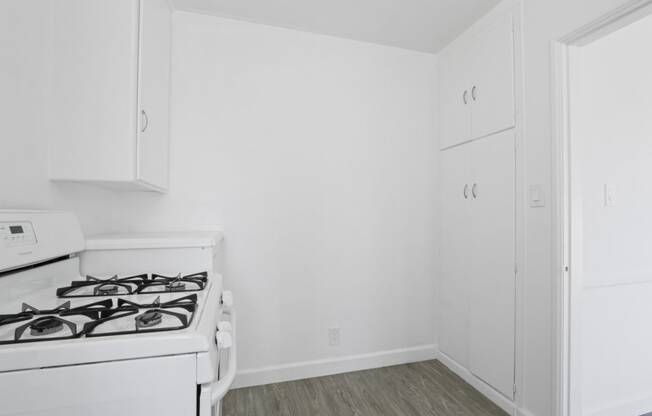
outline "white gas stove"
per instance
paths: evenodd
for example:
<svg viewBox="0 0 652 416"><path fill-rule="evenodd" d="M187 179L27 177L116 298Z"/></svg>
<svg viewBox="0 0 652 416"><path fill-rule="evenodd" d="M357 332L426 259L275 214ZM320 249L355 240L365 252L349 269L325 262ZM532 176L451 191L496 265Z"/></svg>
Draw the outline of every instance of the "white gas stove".
<svg viewBox="0 0 652 416"><path fill-rule="evenodd" d="M231 293L224 291L216 260L221 237L219 233L194 233L111 235L84 240L76 217L64 212L26 211L0 211L0 404L0 415L122 415L153 414L166 416L219 415L221 399L232 384L236 371L235 336L235 312Z"/></svg>

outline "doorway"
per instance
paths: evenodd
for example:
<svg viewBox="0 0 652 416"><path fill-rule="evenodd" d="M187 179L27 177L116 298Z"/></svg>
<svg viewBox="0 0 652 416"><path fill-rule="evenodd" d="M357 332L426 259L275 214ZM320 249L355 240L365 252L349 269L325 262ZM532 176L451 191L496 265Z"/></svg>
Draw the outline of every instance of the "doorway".
<svg viewBox="0 0 652 416"><path fill-rule="evenodd" d="M555 74L554 78L556 145L556 260L560 274L556 276L557 384L559 414L566 416L638 416L652 412L652 318L652 55L652 1L635 1L554 43Z"/></svg>

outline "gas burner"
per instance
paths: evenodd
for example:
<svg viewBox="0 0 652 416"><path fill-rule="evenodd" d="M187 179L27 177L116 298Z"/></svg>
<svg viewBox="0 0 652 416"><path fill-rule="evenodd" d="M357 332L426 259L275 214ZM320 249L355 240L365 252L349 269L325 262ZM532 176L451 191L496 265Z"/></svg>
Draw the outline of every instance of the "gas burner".
<svg viewBox="0 0 652 416"><path fill-rule="evenodd" d="M96 295L102 296L106 296L115 295L118 293L119 287L118 285L109 284L105 285L96 287L94 291Z"/></svg>
<svg viewBox="0 0 652 416"><path fill-rule="evenodd" d="M121 278L115 275L107 279L103 279L88 275L85 280L72 281L69 286L58 288L56 292L57 296L61 298L71 298L95 296L105 296L128 295L136 293L148 279L148 275L142 274L140 275L131 276Z"/></svg>
<svg viewBox="0 0 652 416"><path fill-rule="evenodd" d="M181 291L185 290L186 284L181 281L176 280L172 282L171 282L166 285L166 289L170 291Z"/></svg>
<svg viewBox="0 0 652 416"><path fill-rule="evenodd" d="M29 324L30 331L31 335L36 336L41 336L48 335L59 332L63 329L64 325L64 321L59 318L51 316L45 316L32 321Z"/></svg>
<svg viewBox="0 0 652 416"><path fill-rule="evenodd" d="M136 329L152 327L161 324L162 320L162 313L153 309L135 317L136 325Z"/></svg>
<svg viewBox="0 0 652 416"><path fill-rule="evenodd" d="M50 337L46 339L65 339L78 337L77 325L69 321L56 316L44 316L33 320L15 329L13 342L28 342L37 340L42 337L62 331L65 325L69 331L69 335L58 337ZM23 339L23 334L29 327L30 333L34 338Z"/></svg>

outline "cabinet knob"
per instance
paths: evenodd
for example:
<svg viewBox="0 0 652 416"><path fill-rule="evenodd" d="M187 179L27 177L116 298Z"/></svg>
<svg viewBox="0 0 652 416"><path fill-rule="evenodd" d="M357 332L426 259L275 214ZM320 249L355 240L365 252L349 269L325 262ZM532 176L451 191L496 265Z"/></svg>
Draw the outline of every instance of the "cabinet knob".
<svg viewBox="0 0 652 416"><path fill-rule="evenodd" d="M141 110L142 122L141 132L145 132L148 127L149 123L148 115L147 114L145 110Z"/></svg>
<svg viewBox="0 0 652 416"><path fill-rule="evenodd" d="M471 94L473 101L476 101L477 99L477 86L473 86L472 91L471 89Z"/></svg>
<svg viewBox="0 0 652 416"><path fill-rule="evenodd" d="M468 191L469 187L467 183L466 185L465 183L463 191L463 195L465 199L468 199Z"/></svg>
<svg viewBox="0 0 652 416"><path fill-rule="evenodd" d="M478 195L478 187L477 183L474 183L472 187L472 194L474 199L477 199Z"/></svg>
<svg viewBox="0 0 652 416"><path fill-rule="evenodd" d="M468 104L468 90L465 90L462 95L463 102L465 105Z"/></svg>
<svg viewBox="0 0 652 416"><path fill-rule="evenodd" d="M222 294L221 298L221 302L224 307L226 311L230 311L233 307L234 303L234 300L233 295L231 291L224 291Z"/></svg>

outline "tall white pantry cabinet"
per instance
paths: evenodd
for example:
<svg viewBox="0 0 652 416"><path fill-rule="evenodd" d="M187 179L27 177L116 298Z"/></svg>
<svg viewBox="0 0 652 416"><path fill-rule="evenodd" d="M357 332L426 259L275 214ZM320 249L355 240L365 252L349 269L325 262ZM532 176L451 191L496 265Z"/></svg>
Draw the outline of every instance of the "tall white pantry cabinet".
<svg viewBox="0 0 652 416"><path fill-rule="evenodd" d="M515 380L515 319L516 315L515 224L516 155L515 150L515 9L511 8L482 21L445 49L440 58L441 164L442 196L441 248L440 315L439 348L443 354L509 400L514 400Z"/></svg>
<svg viewBox="0 0 652 416"><path fill-rule="evenodd" d="M54 180L86 182L108 187L131 190L167 191L168 185L170 64L171 22L172 9L169 0L64 0L54 6L53 33L53 95L58 100L53 108L53 127L50 133L50 178Z"/></svg>

